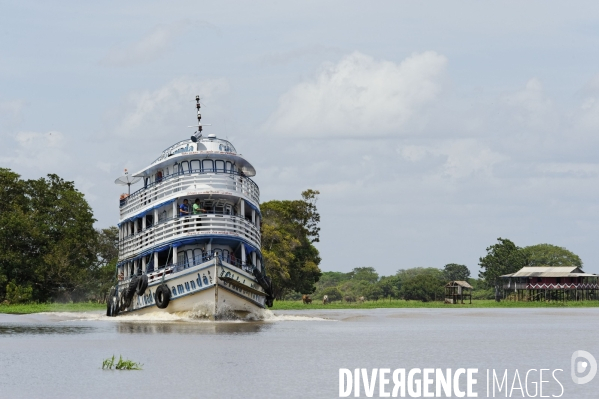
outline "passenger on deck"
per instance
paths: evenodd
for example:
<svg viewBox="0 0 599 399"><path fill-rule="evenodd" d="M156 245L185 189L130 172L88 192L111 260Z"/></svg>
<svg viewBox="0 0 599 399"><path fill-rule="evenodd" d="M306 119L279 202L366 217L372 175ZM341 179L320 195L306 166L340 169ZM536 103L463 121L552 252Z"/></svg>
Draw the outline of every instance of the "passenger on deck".
<svg viewBox="0 0 599 399"><path fill-rule="evenodd" d="M192 207L192 212L194 215L205 214L206 212L206 210L202 208L201 209L200 200L198 199L196 199ZM201 223L196 223L196 226L199 227L201 226ZM198 219L199 222L202 219ZM197 229L198 231L200 230L198 229Z"/></svg>
<svg viewBox="0 0 599 399"><path fill-rule="evenodd" d="M186 199L184 199L183 204L180 205L179 214L180 217L189 215L189 209L188 200Z"/></svg>
<svg viewBox="0 0 599 399"><path fill-rule="evenodd" d="M197 214L206 213L206 210L202 208L201 209L200 200L198 199L196 199L192 207L192 210L193 214Z"/></svg>

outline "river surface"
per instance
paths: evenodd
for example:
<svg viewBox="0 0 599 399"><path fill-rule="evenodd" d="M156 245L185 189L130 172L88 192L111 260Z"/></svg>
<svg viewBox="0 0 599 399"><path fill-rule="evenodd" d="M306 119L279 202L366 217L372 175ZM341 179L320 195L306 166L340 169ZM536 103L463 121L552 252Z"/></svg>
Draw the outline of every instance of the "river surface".
<svg viewBox="0 0 599 399"><path fill-rule="evenodd" d="M154 315L108 318L99 313L50 313L31 315L0 315L0 398L7 398L262 398L339 398L339 369L372 368L406 369L419 368L478 368L476 391L479 397L486 397L486 369L493 369L501 376L508 369L508 385L513 385L516 369L524 386L528 369L550 369L544 376L544 395L560 395L562 389L551 374L556 368L557 379L563 386L562 398L599 398L599 376L586 385L575 385L570 376L572 352L585 349L599 359L599 309L569 309L409 309L278 311L266 314L266 320L251 322L213 322L195 319L193 315L167 316ZM101 369L102 360L114 355L144 363L141 371L107 371ZM529 394L516 388L510 397L529 397L535 392L533 382L540 380L537 372L531 372L528 381ZM495 397L506 397L503 393L496 392ZM374 397L379 396L378 385ZM366 397L362 387L361 397Z"/></svg>

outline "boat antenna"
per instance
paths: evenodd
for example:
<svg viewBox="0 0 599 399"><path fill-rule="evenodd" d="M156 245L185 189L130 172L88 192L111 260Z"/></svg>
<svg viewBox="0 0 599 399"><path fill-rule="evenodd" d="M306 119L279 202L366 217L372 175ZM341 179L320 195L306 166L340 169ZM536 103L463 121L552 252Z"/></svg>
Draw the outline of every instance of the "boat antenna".
<svg viewBox="0 0 599 399"><path fill-rule="evenodd" d="M198 121L197 126L188 126L191 127L197 127L198 129L191 137L192 142L197 142L200 137L202 137L202 134L203 126L210 126L209 124L203 125L201 123L201 116L200 107L201 109L200 99L199 95L196 95L196 99L197 119Z"/></svg>
<svg viewBox="0 0 599 399"><path fill-rule="evenodd" d="M115 180L115 184L122 185L127 185L128 187L128 193L130 196L130 187L131 185L137 183L140 179L141 181L141 177L137 176L139 177L130 176L127 169L124 169L124 175L120 177Z"/></svg>

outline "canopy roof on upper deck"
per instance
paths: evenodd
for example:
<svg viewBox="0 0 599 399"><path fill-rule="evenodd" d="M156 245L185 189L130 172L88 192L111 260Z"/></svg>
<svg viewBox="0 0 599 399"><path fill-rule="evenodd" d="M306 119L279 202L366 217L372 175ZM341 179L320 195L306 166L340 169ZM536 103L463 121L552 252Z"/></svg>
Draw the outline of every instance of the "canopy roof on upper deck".
<svg viewBox="0 0 599 399"><path fill-rule="evenodd" d="M161 155L151 164L133 175L142 177L154 174L157 170L161 170L164 166L174 161L178 162L195 158L207 158L228 160L234 163L244 175L250 177L255 176L256 172L254 167L240 154L238 154L232 144L226 140L217 138L214 134L207 137L203 137L195 143L190 139L184 140L172 145L163 151Z"/></svg>
<svg viewBox="0 0 599 399"><path fill-rule="evenodd" d="M598 275L584 272L578 267L574 266L562 266L558 267L550 266L540 266L538 267L524 267L515 273L499 276L503 278L516 277L591 277L598 277Z"/></svg>

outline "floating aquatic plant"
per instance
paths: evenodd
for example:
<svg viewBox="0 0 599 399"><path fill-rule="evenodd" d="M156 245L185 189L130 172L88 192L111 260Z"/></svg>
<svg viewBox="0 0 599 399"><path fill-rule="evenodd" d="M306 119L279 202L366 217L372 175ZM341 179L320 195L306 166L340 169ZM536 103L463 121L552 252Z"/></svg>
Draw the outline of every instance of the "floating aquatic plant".
<svg viewBox="0 0 599 399"><path fill-rule="evenodd" d="M143 365L140 363L134 362L130 360L123 360L121 355L118 360L115 364L115 357L113 354L112 358L105 359L102 365L102 369L111 370L111 369L122 370L141 370Z"/></svg>

